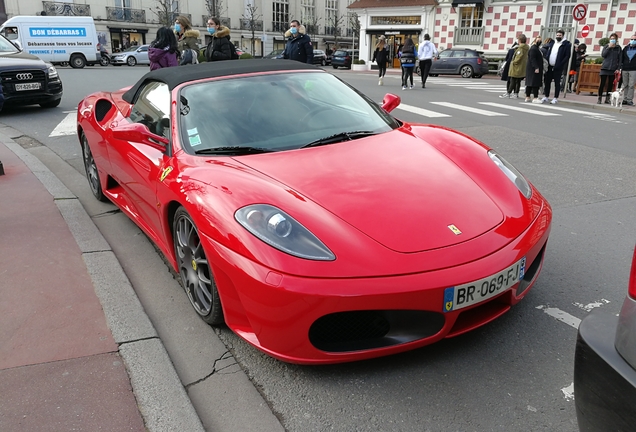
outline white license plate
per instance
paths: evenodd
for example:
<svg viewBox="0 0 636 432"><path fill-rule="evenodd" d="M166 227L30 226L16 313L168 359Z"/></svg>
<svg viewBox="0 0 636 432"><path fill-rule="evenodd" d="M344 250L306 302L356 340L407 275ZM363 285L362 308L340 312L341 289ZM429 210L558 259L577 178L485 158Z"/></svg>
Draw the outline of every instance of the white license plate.
<svg viewBox="0 0 636 432"><path fill-rule="evenodd" d="M33 83L15 84L15 87L16 91L32 90L36 90L41 88L41 83L37 82Z"/></svg>
<svg viewBox="0 0 636 432"><path fill-rule="evenodd" d="M526 259L525 257L509 267L497 273L485 278L465 284L452 287L446 288L444 292L444 303L443 308L444 312L448 312L460 309L476 304L501 293L514 285L522 279L525 273Z"/></svg>

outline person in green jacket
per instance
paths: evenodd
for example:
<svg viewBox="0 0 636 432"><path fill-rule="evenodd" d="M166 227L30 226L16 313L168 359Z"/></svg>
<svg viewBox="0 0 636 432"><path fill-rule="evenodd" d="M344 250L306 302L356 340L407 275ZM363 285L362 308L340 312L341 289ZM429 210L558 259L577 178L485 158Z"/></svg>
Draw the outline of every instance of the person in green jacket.
<svg viewBox="0 0 636 432"><path fill-rule="evenodd" d="M201 33L197 30L192 28L191 22L188 17L181 15L176 18L174 25L174 29L178 44L177 48L178 48L180 59L180 64L184 64L184 58L185 50L189 49L194 51L197 56L199 52L198 39ZM195 62L192 59L188 64Z"/></svg>
<svg viewBox="0 0 636 432"><path fill-rule="evenodd" d="M513 56L508 73L510 80L508 84L507 93L513 98L518 98L521 84L521 81L525 78L529 47L527 44L527 39L524 34L520 34L517 38L518 44Z"/></svg>

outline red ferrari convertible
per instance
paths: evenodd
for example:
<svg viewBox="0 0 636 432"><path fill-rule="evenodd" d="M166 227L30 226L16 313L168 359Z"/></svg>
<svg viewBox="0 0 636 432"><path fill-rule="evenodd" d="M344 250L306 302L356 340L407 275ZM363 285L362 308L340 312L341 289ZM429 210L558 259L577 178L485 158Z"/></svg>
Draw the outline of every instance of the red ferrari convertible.
<svg viewBox="0 0 636 432"><path fill-rule="evenodd" d="M487 146L459 132L436 126L404 123L388 113L400 104L399 97L387 94L381 106L326 71L297 62L261 59L221 62L163 69L148 73L133 86L116 92L98 92L83 99L78 108L78 133L90 187L96 199L112 201L154 241L174 267L196 312L211 325L225 324L248 343L276 358L291 363L320 364L359 360L406 351L470 331L499 317L525 296L540 272L551 225L551 209L547 201L514 167Z"/></svg>

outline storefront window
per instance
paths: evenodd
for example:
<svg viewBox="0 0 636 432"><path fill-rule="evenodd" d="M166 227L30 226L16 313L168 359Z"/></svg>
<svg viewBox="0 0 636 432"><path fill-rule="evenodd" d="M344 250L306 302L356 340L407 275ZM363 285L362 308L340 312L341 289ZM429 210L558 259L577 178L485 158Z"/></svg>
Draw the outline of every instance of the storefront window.
<svg viewBox="0 0 636 432"><path fill-rule="evenodd" d="M421 16L376 16L371 18L371 25L420 25Z"/></svg>

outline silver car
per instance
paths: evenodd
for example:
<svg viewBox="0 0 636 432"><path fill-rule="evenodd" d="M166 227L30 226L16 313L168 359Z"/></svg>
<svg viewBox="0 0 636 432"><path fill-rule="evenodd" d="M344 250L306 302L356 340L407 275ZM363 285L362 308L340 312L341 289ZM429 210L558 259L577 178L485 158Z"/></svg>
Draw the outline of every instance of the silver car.
<svg viewBox="0 0 636 432"><path fill-rule="evenodd" d="M119 53L114 54L111 61L113 65L121 65L126 64L129 66L134 66L137 64L144 64L149 65L150 63L148 55L148 51L149 45L142 45L140 46L133 46Z"/></svg>
<svg viewBox="0 0 636 432"><path fill-rule="evenodd" d="M591 313L579 325L575 354L574 377L574 389L576 410L579 430L583 432L610 431L634 431L636 426L636 407L633 403L636 399L636 250L633 256L627 295L618 317L614 315L597 310Z"/></svg>

